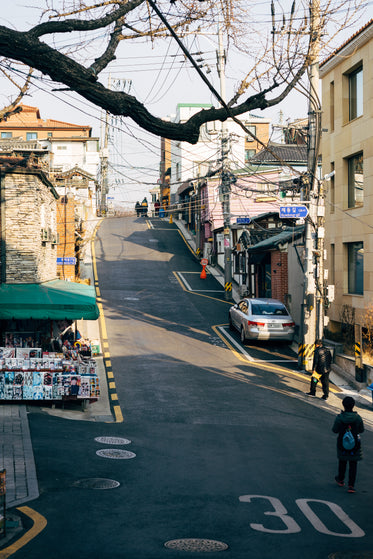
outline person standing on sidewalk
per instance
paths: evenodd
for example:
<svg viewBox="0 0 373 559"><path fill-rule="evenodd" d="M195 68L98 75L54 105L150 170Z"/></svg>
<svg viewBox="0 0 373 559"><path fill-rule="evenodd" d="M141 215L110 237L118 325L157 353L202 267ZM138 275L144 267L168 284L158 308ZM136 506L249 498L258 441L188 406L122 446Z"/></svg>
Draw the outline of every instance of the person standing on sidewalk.
<svg viewBox="0 0 373 559"><path fill-rule="evenodd" d="M330 350L324 346L322 340L318 339L315 343L315 349L313 361L310 391L306 395L315 396L316 394L316 387L319 380L321 381L323 392L322 399L327 400L329 393L329 374L330 374L332 358Z"/></svg>
<svg viewBox="0 0 373 559"><path fill-rule="evenodd" d="M339 461L338 468L338 473L335 479L339 486L344 486L344 480L348 463L349 464L348 483L348 493L355 493L355 483L357 471L357 462L362 459L362 452L359 434L364 431L364 424L360 415L353 410L355 403L354 397L346 396L342 402L344 409L336 418L332 430L334 433L338 433L337 444L337 456ZM346 449L345 446L352 446L344 444L344 436L347 431L351 431L355 441L355 445L351 448Z"/></svg>

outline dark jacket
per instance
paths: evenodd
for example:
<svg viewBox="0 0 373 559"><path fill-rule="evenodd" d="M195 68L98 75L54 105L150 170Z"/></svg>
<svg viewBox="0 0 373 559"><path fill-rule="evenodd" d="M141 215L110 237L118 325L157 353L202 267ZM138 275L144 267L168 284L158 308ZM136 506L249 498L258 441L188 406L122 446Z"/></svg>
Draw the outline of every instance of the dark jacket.
<svg viewBox="0 0 373 559"><path fill-rule="evenodd" d="M362 452L360 438L357 436L364 431L364 426L363 421L359 414L353 411L352 412L342 411L336 418L332 430L334 433L338 433L337 442L337 455L339 460L358 461L362 459ZM354 449L350 450L343 449L342 440L343 436L348 426L351 426L351 430L353 434L358 440L357 444Z"/></svg>
<svg viewBox="0 0 373 559"><path fill-rule="evenodd" d="M323 346L315 348L314 356L313 365L312 369L318 373L323 375L329 373L331 369L331 365L332 359L331 353L329 349Z"/></svg>

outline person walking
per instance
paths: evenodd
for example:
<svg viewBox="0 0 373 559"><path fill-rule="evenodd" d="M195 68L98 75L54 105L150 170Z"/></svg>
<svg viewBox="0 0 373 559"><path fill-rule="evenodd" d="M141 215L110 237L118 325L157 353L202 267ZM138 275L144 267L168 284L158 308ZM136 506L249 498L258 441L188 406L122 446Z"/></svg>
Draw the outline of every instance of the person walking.
<svg viewBox="0 0 373 559"><path fill-rule="evenodd" d="M135 205L135 210L138 218L139 217L141 216L141 205L139 201L137 201Z"/></svg>
<svg viewBox="0 0 373 559"><path fill-rule="evenodd" d="M315 349L312 369L312 373L310 386L310 390L306 395L312 396L316 396L316 387L319 380L321 381L323 392L322 399L327 400L329 393L329 374L330 374L332 358L330 350L324 346L322 340L318 339L315 343Z"/></svg>
<svg viewBox="0 0 373 559"><path fill-rule="evenodd" d="M335 419L332 431L338 434L337 441L338 473L335 479L338 485L344 487L344 481L347 468L347 463L349 464L348 481L348 493L355 493L355 485L357 470L357 462L362 459L362 449L359 434L364 432L364 424L360 415L353 410L356 401L350 396L346 396L342 402L344 409ZM351 432L354 440L349 445L346 441L346 433Z"/></svg>
<svg viewBox="0 0 373 559"><path fill-rule="evenodd" d="M148 204L147 199L145 196L141 204L141 212L143 216L147 217L148 211Z"/></svg>

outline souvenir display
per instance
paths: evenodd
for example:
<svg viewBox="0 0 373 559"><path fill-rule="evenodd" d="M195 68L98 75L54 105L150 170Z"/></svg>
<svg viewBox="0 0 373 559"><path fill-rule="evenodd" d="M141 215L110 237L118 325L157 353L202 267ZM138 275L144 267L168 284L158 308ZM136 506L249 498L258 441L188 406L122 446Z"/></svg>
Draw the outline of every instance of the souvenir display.
<svg viewBox="0 0 373 559"><path fill-rule="evenodd" d="M97 399L100 395L99 379L97 375L97 362L93 359L84 359L78 352L71 348L61 353L43 352L38 348L13 348L1 347L0 352L0 400L43 400L84 399Z"/></svg>

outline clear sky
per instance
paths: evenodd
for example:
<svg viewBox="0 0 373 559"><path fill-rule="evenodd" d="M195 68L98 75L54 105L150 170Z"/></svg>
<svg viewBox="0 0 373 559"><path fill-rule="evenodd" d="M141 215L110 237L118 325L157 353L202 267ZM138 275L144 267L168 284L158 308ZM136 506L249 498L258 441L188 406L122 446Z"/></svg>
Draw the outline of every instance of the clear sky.
<svg viewBox="0 0 373 559"><path fill-rule="evenodd" d="M102 73L100 80L105 84L120 80L130 92L141 100L151 112L163 118L175 112L177 103L217 103L208 89L183 55L173 39L163 39L156 47L146 40L122 44L115 62ZM156 184L159 174L160 138L138 129L131 119L110 119L109 139L113 146L116 167L120 174L116 184L112 184L110 195L114 195L116 199L134 202L147 194L152 184ZM100 109L91 105L72 92L51 91L57 87L46 78L40 79L35 77L30 93L22 100L26 104L40 108L42 119L50 118L80 124L92 125L94 136L102 137L104 115ZM211 70L206 75L217 90L219 90L219 79L216 68L217 36L190 35L184 39L185 45L203 67L204 71ZM13 0L11 10L0 14L0 24L12 27L18 30L26 30L39 22L40 8L35 8L36 0ZM283 120L307 117L307 103L303 96L295 91L281 104L265 112L253 112L279 122L281 110ZM245 57L230 46L227 50L227 63L226 70L228 99L238 82L239 73L245 64ZM4 74L0 74L1 86L0 102L4 105L9 102L9 90ZM270 1L266 0L257 5L262 17L270 19ZM17 67L13 66L12 78L18 78ZM360 23L364 23L369 19L366 15ZM45 4L39 0L40 7Z"/></svg>

